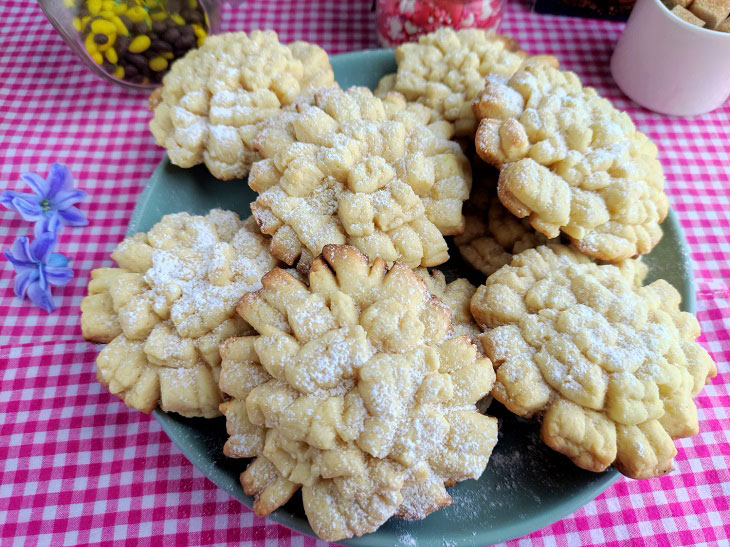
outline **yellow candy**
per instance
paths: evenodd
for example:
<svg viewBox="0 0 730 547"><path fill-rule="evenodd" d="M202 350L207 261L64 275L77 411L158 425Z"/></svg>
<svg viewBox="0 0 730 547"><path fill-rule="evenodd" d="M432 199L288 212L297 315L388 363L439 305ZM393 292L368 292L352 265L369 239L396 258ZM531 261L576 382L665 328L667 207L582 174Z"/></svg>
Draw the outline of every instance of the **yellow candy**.
<svg viewBox="0 0 730 547"><path fill-rule="evenodd" d="M139 6L135 6L128 9L126 13L127 17L133 22L137 23L143 21L147 18L147 12L143 7ZM90 2L94 0L89 0Z"/></svg>
<svg viewBox="0 0 730 547"><path fill-rule="evenodd" d="M195 35L198 39L207 37L206 36L206 32L200 25L196 24L191 24L192 27Z"/></svg>
<svg viewBox="0 0 730 547"><path fill-rule="evenodd" d="M98 50L97 46L93 40L93 36L92 34L88 34L85 39L84 44L85 48L90 55L94 55L93 54L98 52Z"/></svg>
<svg viewBox="0 0 730 547"><path fill-rule="evenodd" d="M102 9L110 11L113 10L114 5L114 1L112 0L103 0L102 3Z"/></svg>
<svg viewBox="0 0 730 547"><path fill-rule="evenodd" d="M197 47L201 47L203 44L205 40L205 37L201 37L197 39L196 44L197 42Z"/></svg>
<svg viewBox="0 0 730 547"><path fill-rule="evenodd" d="M170 20L171 19L179 25L183 25L185 24L185 20L180 16L176 14L174 14L170 16Z"/></svg>
<svg viewBox="0 0 730 547"><path fill-rule="evenodd" d="M174 53L172 52L162 52L161 55L163 57L169 61L170 60L174 59Z"/></svg>
<svg viewBox="0 0 730 547"><path fill-rule="evenodd" d="M139 35L132 40L128 46L128 50L133 53L142 53L150 47L151 41L149 37L145 35Z"/></svg>
<svg viewBox="0 0 730 547"><path fill-rule="evenodd" d="M110 20L116 28L117 33L125 36L129 36L129 32L127 28L122 21L117 15L113 15Z"/></svg>
<svg viewBox="0 0 730 547"><path fill-rule="evenodd" d="M104 19L109 19L115 14L110 10L102 10L99 14L100 16L106 18Z"/></svg>
<svg viewBox="0 0 730 547"><path fill-rule="evenodd" d="M98 34L103 34L109 36L116 33L117 29L116 25L110 21L98 19L91 22L91 29L93 33Z"/></svg>
<svg viewBox="0 0 730 547"><path fill-rule="evenodd" d="M112 9L113 12L118 15L120 14L124 14L127 10L127 6L124 2L119 4L115 4Z"/></svg>
<svg viewBox="0 0 730 547"><path fill-rule="evenodd" d="M150 14L150 18L154 21L157 21L164 20L167 16L166 12L162 11L158 11Z"/></svg>
<svg viewBox="0 0 730 547"><path fill-rule="evenodd" d="M82 32L86 27L91 18L90 16L84 16L81 20Z"/></svg>
<svg viewBox="0 0 730 547"><path fill-rule="evenodd" d="M73 17L72 24L74 28L77 32L81 32L83 27L82 26L81 19L77 17Z"/></svg>
<svg viewBox="0 0 730 547"><path fill-rule="evenodd" d="M109 47L104 53L104 55L109 62L115 65L118 61L118 56L115 49L113 47Z"/></svg>
<svg viewBox="0 0 730 547"><path fill-rule="evenodd" d="M101 10L102 6L102 0L88 0L87 5L88 10L90 14L94 15L98 15Z"/></svg>
<svg viewBox="0 0 730 547"><path fill-rule="evenodd" d="M196 9L198 6L198 4L196 0L188 0L188 5L190 9Z"/></svg>
<svg viewBox="0 0 730 547"><path fill-rule="evenodd" d="M153 57L149 62L149 67L154 71L159 72L164 70L168 67L168 62L165 58L161 56Z"/></svg>
<svg viewBox="0 0 730 547"><path fill-rule="evenodd" d="M112 74L115 78L119 79L123 79L124 77L124 70L122 66L117 66Z"/></svg>
<svg viewBox="0 0 730 547"><path fill-rule="evenodd" d="M98 52L95 52L91 54L91 56L94 61L95 62L100 65L103 63L103 58L102 54Z"/></svg>
<svg viewBox="0 0 730 547"><path fill-rule="evenodd" d="M66 7L70 8L75 6L75 1L73 0L64 0L64 2L63 2L65 6Z"/></svg>

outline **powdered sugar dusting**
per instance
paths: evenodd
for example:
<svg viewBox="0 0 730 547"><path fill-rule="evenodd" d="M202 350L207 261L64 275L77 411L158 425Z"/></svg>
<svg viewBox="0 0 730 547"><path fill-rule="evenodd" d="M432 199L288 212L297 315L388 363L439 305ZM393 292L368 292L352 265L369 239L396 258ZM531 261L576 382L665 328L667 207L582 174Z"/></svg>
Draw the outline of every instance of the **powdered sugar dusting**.
<svg viewBox="0 0 730 547"><path fill-rule="evenodd" d="M150 287L150 295L157 309L166 309L169 305L169 316L183 337L197 337L213 329L232 314L237 301L247 292L256 290L261 287L260 278L275 265L275 260L269 254L262 236L256 236L250 221L235 234L230 235L232 219L225 219L219 212L215 212L213 222L206 217L195 217L182 213L166 217L155 229L155 236L159 236L158 247L152 258L152 268L145 273L145 280ZM214 222L218 223L223 234L230 237L231 243L221 242ZM164 225L166 221L170 226L169 232Z"/></svg>
<svg viewBox="0 0 730 547"><path fill-rule="evenodd" d="M389 268L381 261L369 267L365 256L353 247L329 248L325 254L326 265L320 264L310 274L310 285L296 281L281 270L274 271L264 289L253 299L242 302L241 312L258 332L267 332L252 340L259 362L276 377L245 393L245 408L251 423L261 428L266 440L261 453L285 479L302 486L307 515L314 530L324 539L335 540L373 531L392 515L418 520L452 503L443 485L480 476L496 441L496 420L479 415L474 404L492 387L487 385L468 391L453 389L479 356L475 355L468 337L451 338L449 310L440 305L410 268L398 263ZM224 360L220 382L234 381L233 370L251 365L250 361L231 363ZM287 324L258 323L258 315L269 312L272 306ZM227 423L230 435L246 434L246 421L233 419ZM247 488L259 489L253 478L245 478Z"/></svg>

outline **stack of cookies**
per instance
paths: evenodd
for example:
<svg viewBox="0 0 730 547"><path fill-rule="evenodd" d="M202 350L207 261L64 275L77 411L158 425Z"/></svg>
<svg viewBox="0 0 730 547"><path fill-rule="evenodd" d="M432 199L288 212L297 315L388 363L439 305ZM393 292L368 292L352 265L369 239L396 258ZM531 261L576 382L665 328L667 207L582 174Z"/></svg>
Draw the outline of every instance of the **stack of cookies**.
<svg viewBox="0 0 730 547"><path fill-rule="evenodd" d="M111 255L119 267L94 270L81 313L84 338L106 345L97 359L98 379L129 406L147 412L155 408L195 417L225 416L229 438L222 450L230 458L254 458L240 477L257 515L268 515L300 491L309 522L320 537L331 542L372 532L391 517L417 520L452 503L447 487L482 475L498 437L498 421L483 412L490 395L519 416L541 420L543 441L584 469L601 471L612 465L631 478L651 478L670 472L676 451L673 440L698 433L694 397L717 371L709 355L695 342L700 328L693 315L679 311L680 294L664 280L642 285L648 269L638 258L656 246L668 208L656 147L627 117L547 56L529 57L508 39L472 30L455 32L445 28L395 50L398 72L383 79L374 93L362 87L338 88L325 51L309 43L280 44L273 33L219 35L174 64L153 101L152 131L173 162L185 168L202 162L224 181L249 174L248 184L257 194L249 220L219 209L200 217L182 213L165 216L149 232L125 239ZM447 264L450 238L484 282L478 289L463 278L448 283L437 266Z"/></svg>

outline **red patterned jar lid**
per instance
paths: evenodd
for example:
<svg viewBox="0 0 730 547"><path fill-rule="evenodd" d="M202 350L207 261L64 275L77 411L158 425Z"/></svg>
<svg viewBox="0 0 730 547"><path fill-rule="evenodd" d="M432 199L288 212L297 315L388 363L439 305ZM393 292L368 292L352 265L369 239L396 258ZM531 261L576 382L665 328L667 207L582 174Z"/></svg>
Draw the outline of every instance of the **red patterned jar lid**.
<svg viewBox="0 0 730 547"><path fill-rule="evenodd" d="M502 18L504 0L377 0L377 29L379 40L384 47L393 47L404 42L415 41L421 36L442 27L451 27L455 29L474 28L496 31Z"/></svg>

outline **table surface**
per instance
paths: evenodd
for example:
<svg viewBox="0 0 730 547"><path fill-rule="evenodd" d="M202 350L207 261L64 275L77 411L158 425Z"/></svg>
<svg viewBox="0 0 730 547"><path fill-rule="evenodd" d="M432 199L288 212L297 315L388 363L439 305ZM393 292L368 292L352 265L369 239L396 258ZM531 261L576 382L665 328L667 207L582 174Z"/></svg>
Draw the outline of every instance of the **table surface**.
<svg viewBox="0 0 730 547"><path fill-rule="evenodd" d="M0 187L25 191L19 175L26 170L45 174L52 161L65 163L89 198L82 206L91 223L85 228L65 228L58 249L70 258L77 277L55 294L59 309L51 315L13 298L10 264L0 263L0 545L110 543L136 545L142 537L147 542L192 544L315 545L316 541L260 518L212 484L184 458L152 417L128 409L94 380L97 348L81 340L79 308L91 268L113 265L108 255L122 238L140 190L163 155L147 129L146 97L108 84L89 73L53 30L34 1L3 0L0 11L4 23L0 29ZM701 428L699 436L678 441L677 469L666 477L645 481L622 479L595 500L559 522L511 544L566 545L654 545L727 544L730 537L730 419L730 104L712 113L687 120L653 114L630 102L614 85L607 65L622 24L530 14L524 2L511 2L501 29L532 53L554 53L565 66L631 114L639 128L656 141L667 178L666 188L690 244L698 288L697 309L703 332L700 340L718 363L719 375L697 398ZM285 43L298 38L318 43L332 53L377 47L371 1L253 0L242 9L224 11L224 30L275 28ZM8 248L16 236L29 233L29 225L11 211L0 210L0 248Z"/></svg>

